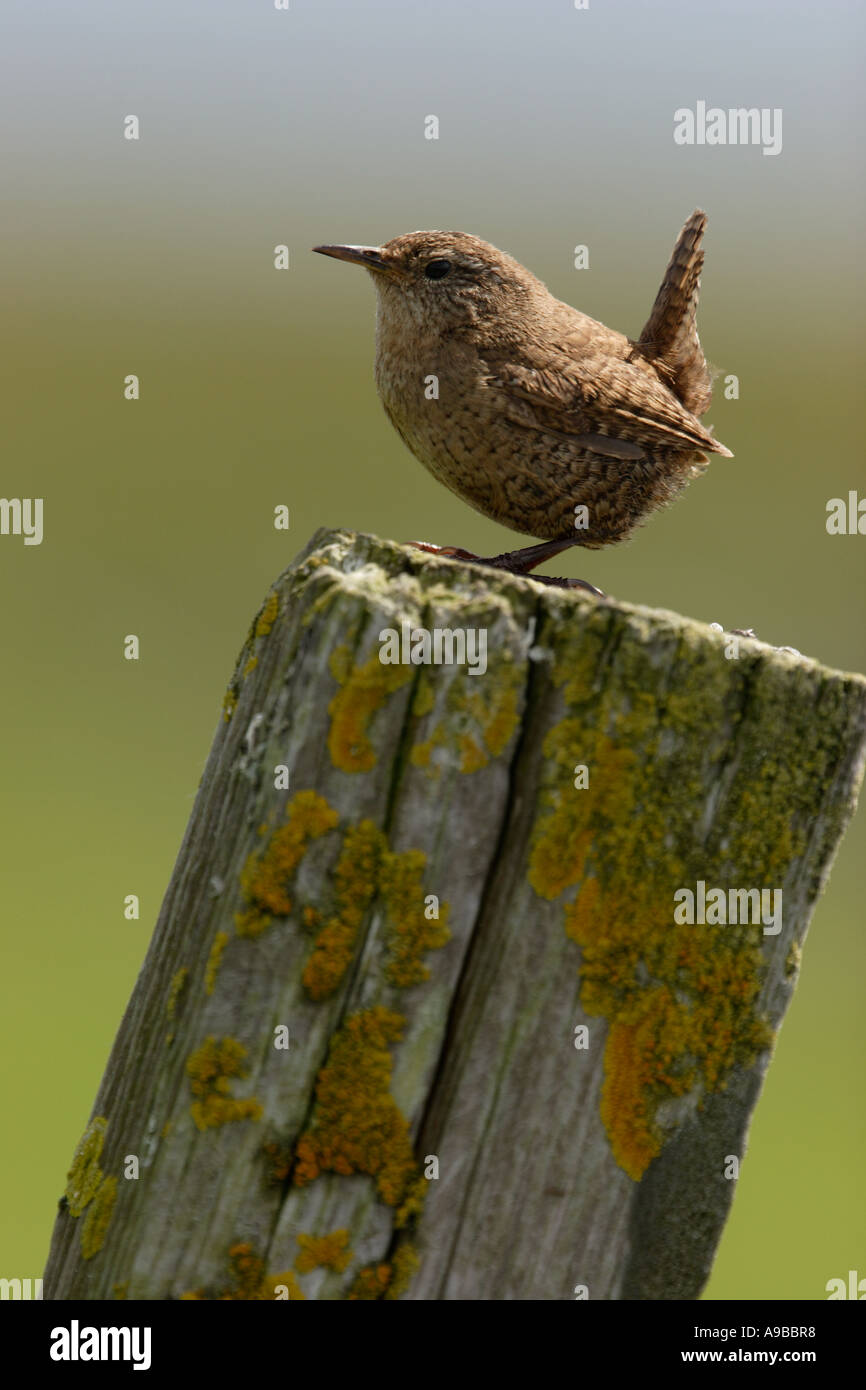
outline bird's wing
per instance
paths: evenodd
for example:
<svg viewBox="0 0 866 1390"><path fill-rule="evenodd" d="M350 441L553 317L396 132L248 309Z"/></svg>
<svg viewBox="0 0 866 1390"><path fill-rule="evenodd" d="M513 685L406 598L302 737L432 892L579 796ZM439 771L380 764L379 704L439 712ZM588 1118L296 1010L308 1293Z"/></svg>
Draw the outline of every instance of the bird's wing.
<svg viewBox="0 0 866 1390"><path fill-rule="evenodd" d="M515 425L566 437L591 451L616 457L636 459L649 456L661 449L692 449L724 454L729 453L680 403L654 372L614 356L602 355L576 363L569 355L546 347L535 356L524 351L496 361L488 357L486 386L500 397L496 404Z"/></svg>

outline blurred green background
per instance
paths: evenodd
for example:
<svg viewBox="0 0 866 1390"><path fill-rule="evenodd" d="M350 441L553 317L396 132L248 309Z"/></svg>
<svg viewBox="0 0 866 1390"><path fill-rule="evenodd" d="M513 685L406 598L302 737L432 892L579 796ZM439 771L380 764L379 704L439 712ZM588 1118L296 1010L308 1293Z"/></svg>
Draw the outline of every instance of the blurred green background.
<svg viewBox="0 0 866 1390"><path fill-rule="evenodd" d="M308 253L317 241L379 242L417 227L457 228L482 236L524 261L562 298L632 335L644 322L681 223L696 205L710 213L699 329L710 362L740 379L740 400L716 397L708 419L737 457L720 461L626 546L554 563L622 598L740 627L846 670L866 668L863 604L866 538L826 535L826 500L866 486L861 440L863 274L862 83L864 13L852 3L601 3L577 12L567 0L357 4L294 0L288 14L262 2L84 0L71 10L8 3L3 14L2 153L5 172L3 495L44 497L46 535L40 548L0 537L5 639L0 1017L5 1115L0 1276L36 1277L43 1268L57 1200L166 888L238 648L268 585L320 524L342 525L404 540L422 537L487 553L529 542L488 522L434 482L406 451L379 408L372 379L374 293L363 272ZM863 817L850 830L812 924L801 977L752 1127L749 1151L707 1297L822 1299L827 1280L864 1266ZM752 147L676 147L672 112L697 102L783 108L783 147L777 158ZM142 920L124 921L123 897L141 894ZM125 634L140 635L141 661L121 659ZM289 535L271 527L277 503L291 508ZM291 246L291 270L273 270L273 246ZM122 399L128 372L141 377L141 400ZM590 246L590 269L573 270L575 244ZM122 138L124 116L141 119L139 142ZM426 115L440 117L440 140L424 140Z"/></svg>

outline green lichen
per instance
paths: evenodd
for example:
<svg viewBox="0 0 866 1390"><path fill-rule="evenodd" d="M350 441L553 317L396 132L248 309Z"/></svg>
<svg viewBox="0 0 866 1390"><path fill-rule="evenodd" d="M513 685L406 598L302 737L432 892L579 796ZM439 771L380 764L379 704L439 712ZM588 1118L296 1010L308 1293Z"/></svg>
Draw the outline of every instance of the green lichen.
<svg viewBox="0 0 866 1390"><path fill-rule="evenodd" d="M216 933L209 953L205 971L205 990L208 995L212 995L215 987L217 977L225 947L229 939L229 934L223 930Z"/></svg>
<svg viewBox="0 0 866 1390"><path fill-rule="evenodd" d="M91 1260L102 1248L112 1216L117 1196L117 1178L113 1176L104 1176L90 1202L81 1225L80 1241L83 1260Z"/></svg>
<svg viewBox="0 0 866 1390"><path fill-rule="evenodd" d="M262 1114L262 1106L255 1098L237 1099L228 1092L233 1081L247 1075L246 1048L234 1038L224 1037L219 1041L211 1035L187 1059L186 1068L194 1101L191 1107L191 1115L197 1127L202 1131L228 1123L246 1120L258 1120Z"/></svg>
<svg viewBox="0 0 866 1390"><path fill-rule="evenodd" d="M332 1037L328 1060L317 1079L314 1122L298 1142L293 1180L296 1186L305 1186L324 1172L368 1174L375 1179L379 1196L386 1204L397 1208L395 1223L399 1227L417 1212L425 1183L416 1166L407 1122L390 1093L392 1065L388 1047L400 1039L405 1021L402 1016L380 1006L349 1016L340 1030Z"/></svg>
<svg viewBox="0 0 866 1390"><path fill-rule="evenodd" d="M166 1007L166 1014L169 1024L173 1023L180 998L186 987L188 981L189 971L188 967L182 967L172 976ZM170 1027L166 1036L166 1044L170 1045L174 1038L174 1028Z"/></svg>
<svg viewBox="0 0 866 1390"><path fill-rule="evenodd" d="M286 808L286 823L273 832L264 850L250 854L241 875L241 886L247 907L235 916L236 932L242 936L257 936L269 926L273 916L286 916L292 911L292 900L289 893L294 876L311 840L321 837L338 824L339 815L322 796L311 790L297 792Z"/></svg>

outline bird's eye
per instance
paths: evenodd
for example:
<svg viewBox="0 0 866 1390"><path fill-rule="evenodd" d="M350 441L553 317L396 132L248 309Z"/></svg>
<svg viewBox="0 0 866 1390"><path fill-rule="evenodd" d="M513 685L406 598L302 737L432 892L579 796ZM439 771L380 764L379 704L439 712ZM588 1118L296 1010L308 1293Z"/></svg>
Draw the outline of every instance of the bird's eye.
<svg viewBox="0 0 866 1390"><path fill-rule="evenodd" d="M445 258L438 258L431 261L425 266L424 271L425 276L432 280L438 280L443 278L451 271L452 267L451 261Z"/></svg>

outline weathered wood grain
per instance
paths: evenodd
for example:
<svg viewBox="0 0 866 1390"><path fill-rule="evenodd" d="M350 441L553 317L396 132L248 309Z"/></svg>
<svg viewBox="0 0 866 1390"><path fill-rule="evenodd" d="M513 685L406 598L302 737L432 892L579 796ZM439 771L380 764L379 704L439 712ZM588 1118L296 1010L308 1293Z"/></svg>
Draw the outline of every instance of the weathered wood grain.
<svg viewBox="0 0 866 1390"><path fill-rule="evenodd" d="M736 1184L732 1177L779 1024L796 982L801 941L855 800L863 765L866 683L747 639L739 643L681 617L553 590L347 532L320 532L274 587L243 648L161 914L71 1173L44 1280L47 1299L233 1297L466 1299L695 1298L705 1281ZM466 665L383 665L380 632L407 622L414 628L484 630L488 670L472 675ZM709 889L782 891L781 926L677 923L674 894Z"/></svg>

